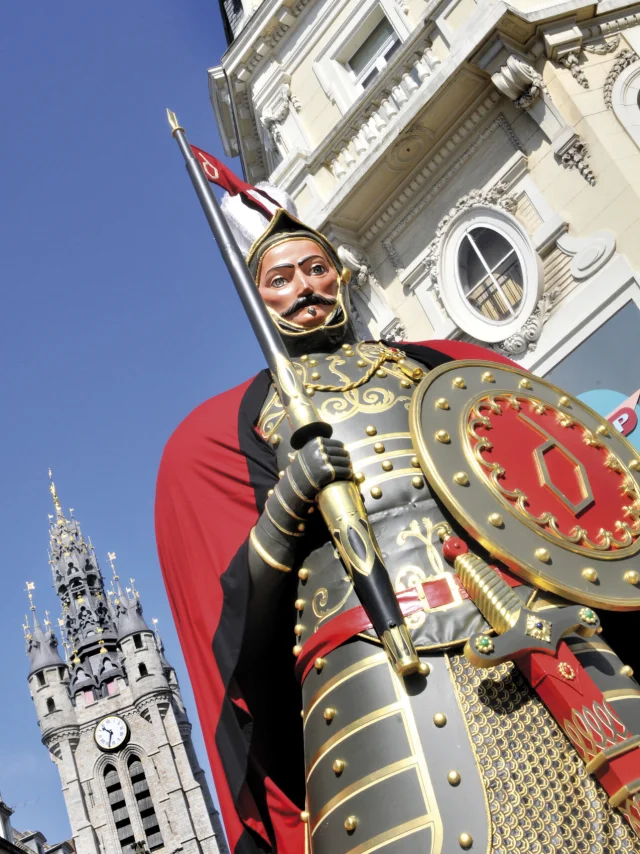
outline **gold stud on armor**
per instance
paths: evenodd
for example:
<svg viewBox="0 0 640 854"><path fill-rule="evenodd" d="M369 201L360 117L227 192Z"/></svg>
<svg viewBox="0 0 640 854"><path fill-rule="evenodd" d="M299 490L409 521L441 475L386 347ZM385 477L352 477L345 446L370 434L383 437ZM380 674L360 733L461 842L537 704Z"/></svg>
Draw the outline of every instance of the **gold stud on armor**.
<svg viewBox="0 0 640 854"><path fill-rule="evenodd" d="M407 389L412 387L412 383L409 380L403 379L400 382L400 386Z"/></svg>
<svg viewBox="0 0 640 854"><path fill-rule="evenodd" d="M424 486L424 482L422 477L418 476L414 476L411 480L412 486L417 489L419 489L423 487Z"/></svg>
<svg viewBox="0 0 640 854"><path fill-rule="evenodd" d="M640 471L640 460L636 459L632 459L629 463L629 468L636 471Z"/></svg>
<svg viewBox="0 0 640 854"><path fill-rule="evenodd" d="M336 709L332 707L326 707L323 712L323 717L327 722L331 722L335 717L336 713Z"/></svg>
<svg viewBox="0 0 640 854"><path fill-rule="evenodd" d="M433 717L433 721L436 727L441 728L445 726L447 722L446 714L438 712Z"/></svg>
<svg viewBox="0 0 640 854"><path fill-rule="evenodd" d="M489 515L488 520L492 525L499 528L503 526L504 522L500 513L494 512Z"/></svg>
<svg viewBox="0 0 640 854"><path fill-rule="evenodd" d="M294 632L298 637L302 634L304 630L304 626L300 624L296 624L294 627Z"/></svg>
<svg viewBox="0 0 640 854"><path fill-rule="evenodd" d="M384 460L381 465L383 470L387 472L392 470L393 468L393 462L390 460Z"/></svg>
<svg viewBox="0 0 640 854"><path fill-rule="evenodd" d="M452 786L458 786L461 780L461 776L458 771L453 770L448 773L447 778L448 783Z"/></svg>
<svg viewBox="0 0 640 854"><path fill-rule="evenodd" d="M435 402L435 406L440 409L445 410L449 410L450 408L449 402L446 398L442 397L443 398L438 398Z"/></svg>
<svg viewBox="0 0 640 854"><path fill-rule="evenodd" d="M305 600L304 600L300 598L295 600L294 606L297 611L303 611L305 604Z"/></svg>
<svg viewBox="0 0 640 854"><path fill-rule="evenodd" d="M347 351L351 349L352 347L352 345L348 343L343 343L345 344L341 345L342 350Z"/></svg>
<svg viewBox="0 0 640 854"><path fill-rule="evenodd" d="M297 530L300 532L304 532L305 528L305 524L304 522L300 522L297 526Z"/></svg>
<svg viewBox="0 0 640 854"><path fill-rule="evenodd" d="M529 379L524 378L520 380L519 385L520 387L528 390L532 389L532 384Z"/></svg>
<svg viewBox="0 0 640 854"><path fill-rule="evenodd" d="M345 820L344 825L345 829L350 833L354 831L358 825L358 820L356 816L352 815Z"/></svg>
<svg viewBox="0 0 640 854"><path fill-rule="evenodd" d="M299 656L302 650L302 646L298 644L296 644L293 648L293 654L296 658L297 657Z"/></svg>
<svg viewBox="0 0 640 854"><path fill-rule="evenodd" d="M620 670L620 675L625 676L630 678L633 677L634 673L633 668L632 668L628 665L623 665Z"/></svg>
<svg viewBox="0 0 640 854"><path fill-rule="evenodd" d="M281 437L277 434L273 434L271 437L270 441L273 446L276 447L280 444L281 440Z"/></svg>
<svg viewBox="0 0 640 854"><path fill-rule="evenodd" d="M356 365L361 368L366 367L367 363L364 359L358 359Z"/></svg>
<svg viewBox="0 0 640 854"><path fill-rule="evenodd" d="M344 771L345 765L345 761L341 759L336 759L332 764L332 769L336 775L340 775Z"/></svg>
<svg viewBox="0 0 640 854"><path fill-rule="evenodd" d="M366 434L370 436L374 436L377 434L377 430L375 426L371 425L367 425L365 429Z"/></svg>
<svg viewBox="0 0 640 854"><path fill-rule="evenodd" d="M544 548L539 548L535 550L535 554L536 558L542 562L549 562L550 558L550 554L548 550Z"/></svg>
<svg viewBox="0 0 640 854"><path fill-rule="evenodd" d="M313 371L310 376L310 377L312 380L316 380L320 379L320 373L317 371Z"/></svg>
<svg viewBox="0 0 640 854"><path fill-rule="evenodd" d="M387 373L384 369L380 368L376 370L376 375L381 378L387 377Z"/></svg>
<svg viewBox="0 0 640 854"><path fill-rule="evenodd" d="M383 443L381 442L375 442L373 446L375 453L382 453L385 451L385 447Z"/></svg>
<svg viewBox="0 0 640 854"><path fill-rule="evenodd" d="M418 458L417 456L413 456L410 461L412 466L416 468L420 468L420 463Z"/></svg>
<svg viewBox="0 0 640 854"><path fill-rule="evenodd" d="M310 572L308 568L301 567L298 572L298 576L302 581L306 581L309 577Z"/></svg>
<svg viewBox="0 0 640 854"><path fill-rule="evenodd" d="M306 362L310 359L309 358L308 354L305 354L300 357L301 359L301 361Z"/></svg>
<svg viewBox="0 0 640 854"><path fill-rule="evenodd" d="M322 671L323 670L327 660L322 657L317 657L314 662L314 667L318 673Z"/></svg>
<svg viewBox="0 0 640 854"><path fill-rule="evenodd" d="M492 372L487 371L482 374L482 379L484 382L493 383L495 382L495 378Z"/></svg>
<svg viewBox="0 0 640 854"><path fill-rule="evenodd" d="M637 571L633 570L627 570L624 574L624 580L630 584L634 585L637 584L640 579L640 575Z"/></svg>
<svg viewBox="0 0 640 854"><path fill-rule="evenodd" d="M459 376L454 378L452 382L453 387L459 388L462 389L466 388L466 383L463 377Z"/></svg>
<svg viewBox="0 0 640 854"><path fill-rule="evenodd" d="M465 850L470 849L473 843L473 839L471 835L463 832L459 836L458 840L461 847Z"/></svg>
<svg viewBox="0 0 640 854"><path fill-rule="evenodd" d="M428 676L431 670L430 665L426 662L421 662L418 668L418 672L423 676Z"/></svg>
<svg viewBox="0 0 640 854"><path fill-rule="evenodd" d="M589 567L582 570L582 577L589 582L594 583L598 580L598 572L593 568Z"/></svg>
<svg viewBox="0 0 640 854"><path fill-rule="evenodd" d="M435 436L436 440L440 442L445 444L450 442L450 436L448 432L443 429L439 429L441 430L436 431Z"/></svg>
<svg viewBox="0 0 640 854"><path fill-rule="evenodd" d="M358 484L364 483L365 477L364 473L360 472L356 472L354 476L354 481Z"/></svg>
<svg viewBox="0 0 640 854"><path fill-rule="evenodd" d="M371 497L375 499L378 499L382 497L382 491L380 487L373 487L370 491Z"/></svg>
<svg viewBox="0 0 640 854"><path fill-rule="evenodd" d="M559 405L564 406L570 406L571 402L571 400L568 396L564 395L560 397L559 401Z"/></svg>
<svg viewBox="0 0 640 854"><path fill-rule="evenodd" d="M309 821L309 812L307 811L302 811L300 814L300 820L305 823Z"/></svg>
<svg viewBox="0 0 640 854"><path fill-rule="evenodd" d="M469 483L469 478L466 472L461 471L454 474L453 478L456 483L464 486Z"/></svg>
<svg viewBox="0 0 640 854"><path fill-rule="evenodd" d="M314 367L318 365L318 361L315 359L310 359L309 364L312 367Z"/></svg>

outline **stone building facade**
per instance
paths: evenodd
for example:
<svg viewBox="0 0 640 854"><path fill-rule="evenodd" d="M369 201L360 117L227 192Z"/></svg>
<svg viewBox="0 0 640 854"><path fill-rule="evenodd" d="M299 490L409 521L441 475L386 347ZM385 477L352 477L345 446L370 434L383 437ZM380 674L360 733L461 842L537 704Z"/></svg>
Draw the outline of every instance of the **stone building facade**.
<svg viewBox="0 0 640 854"><path fill-rule="evenodd" d="M149 852L212 854L228 851L220 822L191 740L191 728L174 669L167 661L159 635L148 627L133 582L123 589L111 557L113 577L108 591L90 541L86 542L77 520L65 516L52 483L55 512L50 525L50 560L54 587L62 605L62 618L58 621L65 651L64 660L58 652L58 641L48 619L41 626L31 601L32 616L25 626L30 667L28 681L43 741L58 769L77 854L143 854Z"/></svg>
<svg viewBox="0 0 640 854"><path fill-rule="evenodd" d="M572 390L605 415L626 403L634 413L640 381L633 331L640 317L640 6L618 0L551 2L472 0L223 0L221 7L230 41L220 65L209 70L209 92L227 156L240 156L248 181L266 180L287 190L295 199L300 217L332 238L355 275L351 295L361 323L373 338L407 339L458 338L491 347ZM640 429L628 437L637 444Z"/></svg>

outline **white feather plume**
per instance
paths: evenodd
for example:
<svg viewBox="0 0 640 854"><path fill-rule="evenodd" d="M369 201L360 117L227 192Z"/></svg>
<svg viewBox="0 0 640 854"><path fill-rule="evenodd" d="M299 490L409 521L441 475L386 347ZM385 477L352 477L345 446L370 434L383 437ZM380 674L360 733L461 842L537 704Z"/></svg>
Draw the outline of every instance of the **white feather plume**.
<svg viewBox="0 0 640 854"><path fill-rule="evenodd" d="M226 192L222 198L221 204L222 210L242 253L246 256L253 244L267 228L269 224L265 216L247 205L242 199L240 195L231 196ZM256 189L262 190L280 206L297 218L297 212L295 204L291 196L280 188L264 182L260 182L255 185Z"/></svg>

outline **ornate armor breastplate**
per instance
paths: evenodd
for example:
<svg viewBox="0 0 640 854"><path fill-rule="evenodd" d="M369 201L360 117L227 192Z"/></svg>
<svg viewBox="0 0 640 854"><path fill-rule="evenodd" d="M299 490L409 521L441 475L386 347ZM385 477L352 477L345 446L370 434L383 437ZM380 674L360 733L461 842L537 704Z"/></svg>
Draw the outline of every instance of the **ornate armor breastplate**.
<svg viewBox="0 0 640 854"><path fill-rule="evenodd" d="M407 619L416 645L421 650L446 648L464 641L470 634L488 628L473 603L463 598L459 585L442 556L439 533L450 524L431 493L423 475L409 433L408 410L422 366L407 359L404 365L381 361L382 345L360 342L330 354L310 354L293 363L305 382L315 390L316 402L322 417L334 426L334 437L343 442L350 453L368 513L396 592L415 586L421 597L424 608ZM359 604L350 581L330 542L315 544L311 535L309 549L301 565L310 572L299 595L305 606L299 622L297 643L302 643L332 616ZM292 458L288 425L276 392L271 393L257 423L261 434L276 447L279 468L283 470Z"/></svg>

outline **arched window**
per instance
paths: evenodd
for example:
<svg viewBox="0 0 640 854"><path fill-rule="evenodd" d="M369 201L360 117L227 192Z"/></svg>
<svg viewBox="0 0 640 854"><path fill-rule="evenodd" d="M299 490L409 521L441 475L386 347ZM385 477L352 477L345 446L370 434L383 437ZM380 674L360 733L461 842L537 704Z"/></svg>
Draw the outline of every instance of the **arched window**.
<svg viewBox="0 0 640 854"><path fill-rule="evenodd" d="M140 677L145 677L149 675L147 667L144 663L140 663L138 667Z"/></svg>
<svg viewBox="0 0 640 854"><path fill-rule="evenodd" d="M626 63L627 67L615 74L616 70L615 65L612 72L616 78L612 88L610 105L618 119L638 146L640 147L640 58L632 51L624 51L618 56L622 66Z"/></svg>
<svg viewBox="0 0 640 854"><path fill-rule="evenodd" d="M38 686L41 687L46 685L46 679L45 674L43 671L39 671L36 675Z"/></svg>
<svg viewBox="0 0 640 854"><path fill-rule="evenodd" d="M107 794L118 836L119 843L123 851L129 851L135 840L123 792L118 774L114 766L108 764L104 770L104 778Z"/></svg>
<svg viewBox="0 0 640 854"><path fill-rule="evenodd" d="M142 649L143 647L143 642L142 637L140 634L136 634L135 636L134 634L134 645L136 649Z"/></svg>
<svg viewBox="0 0 640 854"><path fill-rule="evenodd" d="M131 756L128 762L131 781L147 842L150 852L163 846L162 836L142 763L136 756Z"/></svg>
<svg viewBox="0 0 640 854"><path fill-rule="evenodd" d="M56 711L56 707L53 698L47 698L47 713L51 713Z"/></svg>

